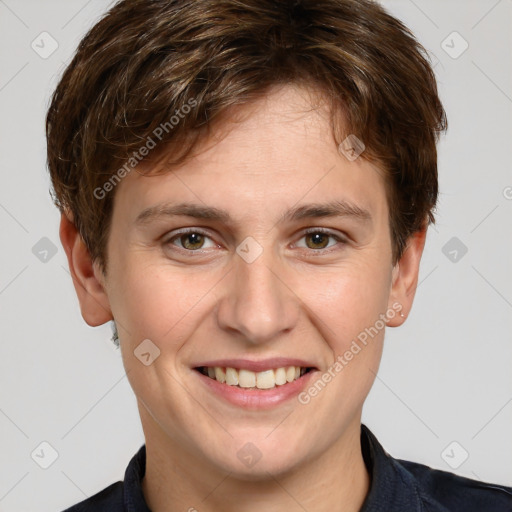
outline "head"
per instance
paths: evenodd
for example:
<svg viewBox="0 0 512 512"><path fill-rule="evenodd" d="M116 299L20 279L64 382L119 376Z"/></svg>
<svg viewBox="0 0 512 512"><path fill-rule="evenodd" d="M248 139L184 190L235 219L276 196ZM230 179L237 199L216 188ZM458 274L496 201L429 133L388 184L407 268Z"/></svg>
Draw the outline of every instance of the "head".
<svg viewBox="0 0 512 512"><path fill-rule="evenodd" d="M55 202L62 212L61 233L84 319L90 326L116 320L124 364L138 401L145 433L208 465L248 475L266 471L286 471L336 445L350 426L359 424L362 405L376 376L386 327L399 326L412 306L427 225L433 221L438 189L436 143L447 122L426 52L407 29L375 2L357 0L266 1L126 0L115 5L86 35L56 89L47 116L48 160ZM236 359L259 360L293 359L311 369L302 399L289 399L276 406L240 408L212 392L198 368ZM236 452L250 440L263 455L256 469L244 466Z"/></svg>

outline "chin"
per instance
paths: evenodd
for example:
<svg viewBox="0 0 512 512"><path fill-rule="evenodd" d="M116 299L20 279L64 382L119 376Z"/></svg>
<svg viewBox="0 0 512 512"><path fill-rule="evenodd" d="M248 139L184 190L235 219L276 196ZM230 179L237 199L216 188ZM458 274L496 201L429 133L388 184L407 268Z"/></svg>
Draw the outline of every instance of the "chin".
<svg viewBox="0 0 512 512"><path fill-rule="evenodd" d="M306 453L299 452L296 448L294 443L290 443L290 437L283 435L278 438L272 438L272 434L267 438L249 436L245 435L231 441L222 452L210 453L204 452L204 458L211 460L212 464L218 467L220 471L230 473L230 477L246 481L253 481L268 480L271 475L276 477L293 471L299 465L309 458ZM266 436L272 430L268 429Z"/></svg>

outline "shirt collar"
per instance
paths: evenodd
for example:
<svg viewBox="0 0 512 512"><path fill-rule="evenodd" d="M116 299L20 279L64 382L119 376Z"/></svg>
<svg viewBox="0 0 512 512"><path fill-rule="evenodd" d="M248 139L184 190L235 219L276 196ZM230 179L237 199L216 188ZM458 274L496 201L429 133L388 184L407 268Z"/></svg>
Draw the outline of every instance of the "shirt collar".
<svg viewBox="0 0 512 512"><path fill-rule="evenodd" d="M368 428L362 423L361 428L361 443L363 458L371 479L370 488L360 512L382 512L382 510L405 510L409 512L423 512L417 483L413 476L395 459L386 452ZM144 444L129 463L125 473L124 486L124 505L126 512L151 512L146 503L142 490L142 479L145 473L146 461L146 448Z"/></svg>
<svg viewBox="0 0 512 512"><path fill-rule="evenodd" d="M146 464L146 447L144 444L131 460L126 470L124 481L124 492L123 496L124 502L124 507L126 512L151 512L145 500L142 489L142 480L145 474Z"/></svg>
<svg viewBox="0 0 512 512"><path fill-rule="evenodd" d="M382 512L382 510L402 510L410 512L422 512L424 509L421 502L417 483L412 474L408 471L395 459L388 454L368 428L362 423L361 428L361 444L363 457L371 479L370 488L360 512Z"/></svg>

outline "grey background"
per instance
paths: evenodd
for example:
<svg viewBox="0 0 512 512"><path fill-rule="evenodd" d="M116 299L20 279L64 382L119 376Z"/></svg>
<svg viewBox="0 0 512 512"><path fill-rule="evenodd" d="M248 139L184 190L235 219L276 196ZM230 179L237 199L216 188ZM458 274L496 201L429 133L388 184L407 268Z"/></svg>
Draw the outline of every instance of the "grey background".
<svg viewBox="0 0 512 512"><path fill-rule="evenodd" d="M382 366L364 410L364 422L370 427L390 454L450 471L476 479L512 485L512 340L512 174L511 170L512 114L512 0L447 1L443 0L383 0L383 4L406 23L435 57L440 92L449 120L449 132L439 145L440 198L437 226L429 231L414 308L403 328L387 330ZM0 0L0 173L0 221L2 240L0 255L0 511L58 511L122 478L129 460L144 441L134 397L126 379L119 354L110 343L111 324L90 329L82 319L58 233L59 214L49 199L45 157L44 118L49 96L84 32L111 3L104 0ZM59 48L43 60L30 46L43 30L51 34ZM452 58L441 45L453 54L463 48L455 30L469 43L469 48L457 58ZM46 441L59 455L46 470L39 465L51 462L51 449L39 443ZM44 262L42 249L55 246L56 254L48 253ZM468 248L463 256L461 243Z"/></svg>

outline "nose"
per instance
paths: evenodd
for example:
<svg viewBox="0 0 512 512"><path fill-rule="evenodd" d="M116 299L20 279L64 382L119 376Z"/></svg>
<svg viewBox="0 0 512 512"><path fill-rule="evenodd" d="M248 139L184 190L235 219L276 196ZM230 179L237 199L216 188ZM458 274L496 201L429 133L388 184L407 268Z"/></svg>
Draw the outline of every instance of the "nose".
<svg viewBox="0 0 512 512"><path fill-rule="evenodd" d="M218 305L217 312L219 326L223 329L239 335L245 342L255 344L263 344L273 340L285 333L291 331L298 321L300 301L287 284L282 267L264 256L272 251L264 251L258 259L250 263L235 255L235 268L228 275L227 287Z"/></svg>

